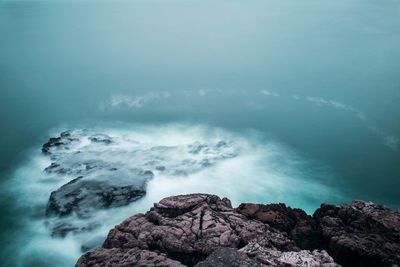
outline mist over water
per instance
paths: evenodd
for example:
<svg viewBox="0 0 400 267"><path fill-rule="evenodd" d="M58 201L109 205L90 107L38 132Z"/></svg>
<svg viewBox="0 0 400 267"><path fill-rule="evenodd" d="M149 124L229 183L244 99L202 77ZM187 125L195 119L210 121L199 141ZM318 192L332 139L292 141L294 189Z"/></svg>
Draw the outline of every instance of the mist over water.
<svg viewBox="0 0 400 267"><path fill-rule="evenodd" d="M311 213L323 202L340 203L358 199L369 200L396 208L400 208L400 49L400 2L393 0L325 0L285 1L138 0L128 1L62 0L52 1L30 0L1 0L0 5L0 104L1 134L0 138L1 202L0 238L6 245L0 255L4 266L72 266L81 253L81 246L87 243L100 244L111 227L137 212L144 212L163 197L176 194L196 192L213 193L230 198L235 206L243 202L283 202ZM169 160L165 162L173 171L183 167L179 163L187 158L187 146L200 143L213 147L220 141L227 142L234 153L232 157L218 156L212 166L188 165L184 176L158 172L146 184L147 196L129 206L97 211L92 220L105 222L94 231L68 235L64 238L51 238L51 222L44 216L50 193L75 176L50 175L43 170L52 163L39 149L50 138L70 129L110 135L118 140L112 158L96 146L82 146L91 159L117 162L127 170L131 165L142 166L151 157L168 155ZM166 154L149 152L148 146L177 146ZM135 143L123 142L125 136L140 143L140 151L135 158L131 153ZM71 218L71 222L85 224L77 218ZM99 152L96 159L89 155ZM198 154L197 163L204 159Z"/></svg>
<svg viewBox="0 0 400 267"><path fill-rule="evenodd" d="M309 171L313 164L300 158L282 145L274 142L265 143L260 140L257 133L251 131L245 135L240 135L216 128L204 126L184 124L170 124L154 126L132 125L121 128L100 128L90 131L77 131L71 136L81 138L70 146L67 151L52 152L52 156L61 167L70 166L79 172L54 173L42 171L52 163L47 156L43 155L37 150L32 152L31 158L17 170L5 186L10 189L11 194L20 196L17 205L29 211L21 218L24 223L23 230L14 237L19 250L16 255L18 265L26 266L33 265L73 265L82 252L81 247L93 248L100 245L111 228L133 214L147 211L154 203L167 196L188 193L205 192L230 198L234 207L244 202L258 202L262 203L283 202L293 206L300 206L311 214L319 205L321 200L328 202L336 202L344 198L337 189L329 187L317 178L330 176L322 170L324 166L319 166L320 170ZM79 169L82 162L90 162L92 166L85 180L103 176L114 185L123 185L135 178L132 170L143 168L154 171L154 177L149 180L146 186L147 193L145 197L126 206L87 211L82 219L79 213L61 217L44 217L44 211L48 203L50 193L74 178L79 174L87 175ZM80 231L67 233L66 237L52 236L53 228L67 223L69 227L85 227L96 225L92 231ZM112 144L92 144L87 138L92 133L102 133L112 138ZM118 170L109 172L105 169L116 166Z"/></svg>

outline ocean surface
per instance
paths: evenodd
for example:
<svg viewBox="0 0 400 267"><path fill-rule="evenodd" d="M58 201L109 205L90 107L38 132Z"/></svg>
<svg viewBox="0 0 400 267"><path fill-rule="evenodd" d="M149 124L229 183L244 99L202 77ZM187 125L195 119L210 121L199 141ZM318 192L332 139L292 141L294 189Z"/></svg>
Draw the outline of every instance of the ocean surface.
<svg viewBox="0 0 400 267"><path fill-rule="evenodd" d="M256 0L252 1L226 0L109 0L0 0L0 217L0 239L3 243L0 255L0 266L72 266L81 254L81 244L94 237L100 245L109 229L134 213L147 211L155 201L170 195L196 192L213 193L230 198L234 206L244 202L283 202L311 213L323 202L342 203L357 199L372 201L398 209L400 205L400 3L395 0ZM44 170L51 161L41 153L41 146L50 139L69 129L105 134L122 141L114 148L112 156L95 146L89 149L104 161L114 161L127 169L152 158L167 158L164 163L174 174L156 174L148 183L146 197L127 206L103 211L94 217L103 224L95 231L52 238L45 215L48 198L69 177L48 175ZM182 148L194 144L213 146L220 142L229 144L229 150L213 150L212 164L196 164L208 159L199 157L189 163ZM147 148L153 145L177 148L165 154L155 154ZM126 154L134 145L141 153ZM183 168L185 175L178 175Z"/></svg>

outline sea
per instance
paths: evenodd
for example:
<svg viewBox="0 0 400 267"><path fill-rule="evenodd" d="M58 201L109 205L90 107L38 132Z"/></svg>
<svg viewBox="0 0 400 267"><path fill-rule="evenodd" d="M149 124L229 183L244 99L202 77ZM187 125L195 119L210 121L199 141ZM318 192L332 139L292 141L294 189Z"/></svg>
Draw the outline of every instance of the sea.
<svg viewBox="0 0 400 267"><path fill-rule="evenodd" d="M244 202L271 203L285 203L292 207L304 209L310 215L324 202L339 204L358 199L375 202L396 209L400 209L400 2L395 0L146 0L0 0L0 239L3 243L0 255L0 266L73 266L83 252L82 244L89 239L99 246L113 226L136 213L147 211L154 203L166 196L199 192L228 197L235 207ZM43 170L52 162L41 150L43 143L67 130L105 134L121 142L114 146L112 154L102 150L94 153L104 161L113 161L127 169L147 160L161 160L175 175L156 173L147 184L145 197L127 206L102 210L96 217L101 224L96 230L59 237L52 237L45 211L51 193L73 177L51 175ZM196 158L189 162L182 148L195 144L210 147L221 142L230 146L230 151L211 150L213 163L197 165ZM153 146L175 148L166 152L151 153ZM139 152L132 153L133 146Z"/></svg>

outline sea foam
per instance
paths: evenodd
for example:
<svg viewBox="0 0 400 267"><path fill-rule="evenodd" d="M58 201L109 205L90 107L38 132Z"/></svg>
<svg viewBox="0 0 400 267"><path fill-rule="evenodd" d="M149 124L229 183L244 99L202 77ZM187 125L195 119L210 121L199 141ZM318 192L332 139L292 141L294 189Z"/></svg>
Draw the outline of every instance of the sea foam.
<svg viewBox="0 0 400 267"><path fill-rule="evenodd" d="M315 178L329 175L325 172L311 173L311 164L277 142L267 140L254 131L239 133L207 126L196 126L185 124L170 124L161 126L135 125L92 129L88 130L78 129L73 130L76 142L62 150L54 150L50 157L42 154L39 149L32 150L25 164L16 170L10 182L11 194L18 196L18 204L32 211L24 217L24 230L18 237L20 266L26 266L32 264L59 266L72 266L82 252L100 245L111 228L133 214L146 211L156 202L166 196L198 192L215 194L231 199L234 207L243 202L256 202L260 203L281 202L312 212L323 201L334 202L341 198L341 194ZM128 205L106 209L96 209L87 218L81 218L74 213L64 217L46 217L45 212L50 194L78 175L79 170L90 179L95 179L99 175L112 180L113 184L129 184L132 169L147 169L153 172L153 177L145 181L146 196ZM64 237L51 237L51 226L61 222L82 226L96 223L95 230L71 232ZM43 171L55 161L70 167L73 171L62 173ZM90 142L90 136L99 135L109 137L112 143L105 145L100 142ZM80 163L89 161L95 165L101 162L103 168L82 169ZM116 165L119 170L118 175L109 176L107 170ZM67 129L57 129L58 134Z"/></svg>

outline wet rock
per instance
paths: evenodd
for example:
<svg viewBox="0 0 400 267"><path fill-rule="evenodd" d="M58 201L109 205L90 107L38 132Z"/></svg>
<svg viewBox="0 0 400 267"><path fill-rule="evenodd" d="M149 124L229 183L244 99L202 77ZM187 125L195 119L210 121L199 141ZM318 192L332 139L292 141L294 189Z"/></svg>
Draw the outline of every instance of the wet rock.
<svg viewBox="0 0 400 267"><path fill-rule="evenodd" d="M160 266L156 264L166 264L172 266L195 266L199 267L214 266L305 266L339 267L338 263L344 266L388 266L399 267L400 247L400 218L399 211L395 211L383 206L361 201L354 201L351 205L344 204L340 206L324 204L310 217L301 210L289 208L283 204L257 205L248 203L240 205L237 209L233 209L229 200L206 194L192 194L165 198L156 204L145 214L135 214L110 231L101 248L83 255L76 266L94 266L90 264L101 266L112 266L122 264L136 266L137 259L130 258L131 253L153 253L157 256L162 255L164 262L153 261L154 257L146 257L148 266ZM305 245L316 247L310 250L300 249L293 240L300 241L303 234L311 241Z"/></svg>
<svg viewBox="0 0 400 267"><path fill-rule="evenodd" d="M266 265L248 257L246 254L240 253L237 249L229 248L220 248L214 252L203 261L195 265L195 267L262 267L266 266Z"/></svg>
<svg viewBox="0 0 400 267"><path fill-rule="evenodd" d="M286 251L299 251L298 247L282 233L266 224L256 220L250 220L233 209L229 200L225 198L221 199L215 195L197 194L191 194L166 198L155 204L153 208L145 214L138 214L129 218L109 232L108 236L100 250L109 249L117 249L121 253L133 248L164 253L168 258L178 261L187 266L192 266L203 260L217 249L222 247L241 248L250 242L255 242L264 247L268 247ZM91 251L84 256L85 260L90 260L92 256Z"/></svg>
<svg viewBox="0 0 400 267"><path fill-rule="evenodd" d="M162 253L155 251L143 250L138 248L134 248L122 250L117 248L109 249L99 248L93 252L86 254L79 259L76 265L76 267L90 266L95 267L124 267L128 266L159 267L184 267L186 266L177 261L172 260Z"/></svg>
<svg viewBox="0 0 400 267"><path fill-rule="evenodd" d="M52 224L52 237L65 237L68 233L72 232L76 234L77 233L85 232L86 231L90 231L100 227L100 223L91 223L84 226L79 226L72 223L62 221L60 222L56 222ZM50 223L48 220L47 224L49 225ZM101 244L101 242L97 242L97 244Z"/></svg>
<svg viewBox="0 0 400 267"><path fill-rule="evenodd" d="M222 141L216 144L212 143L203 143L195 142L191 144L173 145L158 145L150 147L137 141L118 136L114 137L101 133L93 133L87 130L73 130L62 133L59 137L52 138L42 147L43 153L49 155L52 162L44 171L49 174L58 174L72 176L85 176L105 171L117 170L126 172L125 176L129 174L129 168L153 171L163 171L164 175L179 176L185 176L212 166L222 160L235 157L237 153L236 149L232 145Z"/></svg>
<svg viewBox="0 0 400 267"><path fill-rule="evenodd" d="M110 184L106 182L102 182L91 180L86 180L81 176L64 185L57 190L51 193L48 205L46 211L46 216L54 215L63 216L70 215L73 211L80 217L85 217L90 216L91 211L98 209L104 209L126 205L144 196L146 192L144 189L133 186L118 186Z"/></svg>
<svg viewBox="0 0 400 267"><path fill-rule="evenodd" d="M354 201L350 205L344 204L339 206L324 204L314 213L313 217L317 224L320 235L320 247L325 248L334 257L336 261L344 266L400 266L400 211L393 211L387 207L369 202L359 201Z"/></svg>
<svg viewBox="0 0 400 267"><path fill-rule="evenodd" d="M288 267L339 267L329 255L326 251L320 251L316 250L312 251L305 250L297 251L284 252L271 248L262 247L256 243L249 243L247 246L239 250L227 248L218 249L203 261L195 265L197 267L243 267L247 266L252 267L283 266Z"/></svg>
<svg viewBox="0 0 400 267"><path fill-rule="evenodd" d="M110 136L103 134L97 134L90 136L88 139L93 142L98 143L108 144L112 143L112 138Z"/></svg>
<svg viewBox="0 0 400 267"><path fill-rule="evenodd" d="M189 153L194 154L198 154L203 150L204 152L204 150L208 151L208 146L204 144L203 144L195 143L197 144L192 144L188 146L189 150Z"/></svg>
<svg viewBox="0 0 400 267"><path fill-rule="evenodd" d="M156 166L156 170L160 171L162 171L160 172L165 171L166 167L165 169L165 166Z"/></svg>
<svg viewBox="0 0 400 267"><path fill-rule="evenodd" d="M63 146L65 149L66 145L67 145L71 144L73 141L77 141L78 139L72 137L71 135L72 131L64 131L66 132L62 132L59 137L54 137L49 139L49 141L45 143L42 147L42 151L43 153L48 155L52 154L52 151L58 148Z"/></svg>
<svg viewBox="0 0 400 267"><path fill-rule="evenodd" d="M289 267L293 266L304 267L338 267L341 266L334 262L333 258L325 251L316 250L312 251L307 250L295 251L280 251L274 248L263 247L256 243L249 243L247 246L239 250L241 254L244 254L254 259L258 262L266 264L262 266L285 266Z"/></svg>
<svg viewBox="0 0 400 267"><path fill-rule="evenodd" d="M56 190L51 192L45 215L49 218L47 225L51 228L53 236L59 236L63 237L70 232L76 233L84 231L90 231L92 227L84 227L85 223L81 220L91 218L100 210L124 206L136 201L145 195L145 183L154 176L153 171L121 165L120 161L105 161L104 158L109 158L108 154L114 152L107 150L113 139L105 134L93 134L84 130L62 132L59 137L51 138L43 147L43 152L51 157L52 162L44 171L55 178L57 182L63 179L67 182ZM56 216L60 217L58 221L52 218ZM66 218L73 215L75 218ZM97 222L87 222L92 224Z"/></svg>
<svg viewBox="0 0 400 267"><path fill-rule="evenodd" d="M336 261L344 266L391 266L394 264L400 265L400 218L399 211L393 211L388 208L383 206L361 201L355 201L350 205L344 204L340 206L326 204L322 204L312 217L307 215L301 209L292 209L282 204L272 204L268 205L252 204L241 204L237 209L238 212L249 218L256 219L268 224L273 227L287 233L289 237L295 241L302 249L325 249Z"/></svg>
<svg viewBox="0 0 400 267"><path fill-rule="evenodd" d="M42 152L46 154L51 154L50 150L52 147L59 146L65 144L60 140L62 140L61 137L56 137L58 138L50 138L48 142L44 144L42 148Z"/></svg>
<svg viewBox="0 0 400 267"><path fill-rule="evenodd" d="M48 156L51 161L44 171L48 176L45 182L59 185L50 194L46 211L47 217L47 225L52 231L53 236L65 236L70 233L76 234L93 229L84 225L101 223L106 209L117 208L129 205L145 195L148 181L161 172L164 177L179 176L186 176L213 166L219 162L237 155L238 150L230 141L213 142L198 142L171 144L139 142L128 136L117 134L106 134L88 130L81 130L77 129L64 132L57 137L50 138L42 147L43 153Z"/></svg>
<svg viewBox="0 0 400 267"><path fill-rule="evenodd" d="M65 168L54 162L50 164L52 165L45 168L45 172L50 173L66 174L71 172L71 169L67 168Z"/></svg>
<svg viewBox="0 0 400 267"><path fill-rule="evenodd" d="M300 247L304 249L310 249L315 247L315 242L314 237L316 233L315 231L314 222L311 216L307 215L303 210L289 207L282 203L265 205L261 204L243 203L236 209L238 213L242 214L250 219L256 219L273 227L283 232L286 232L298 245Z"/></svg>

